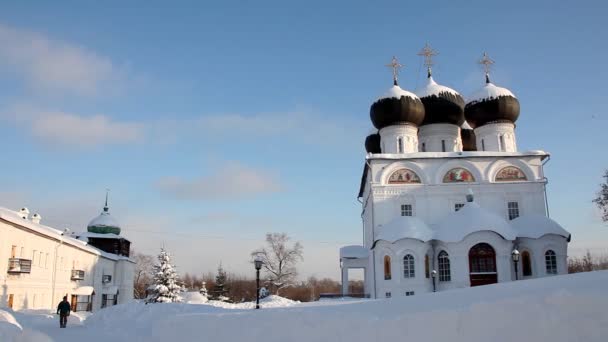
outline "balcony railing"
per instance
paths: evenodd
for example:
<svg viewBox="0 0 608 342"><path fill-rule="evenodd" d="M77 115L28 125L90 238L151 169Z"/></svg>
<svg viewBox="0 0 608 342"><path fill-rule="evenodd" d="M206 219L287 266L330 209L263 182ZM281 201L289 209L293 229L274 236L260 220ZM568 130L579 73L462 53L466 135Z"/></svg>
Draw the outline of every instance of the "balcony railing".
<svg viewBox="0 0 608 342"><path fill-rule="evenodd" d="M84 270L72 270L71 273L71 280L84 280L85 273Z"/></svg>
<svg viewBox="0 0 608 342"><path fill-rule="evenodd" d="M31 273L31 267L32 261L27 259L15 258L9 258L8 274L9 273L17 274L24 273Z"/></svg>

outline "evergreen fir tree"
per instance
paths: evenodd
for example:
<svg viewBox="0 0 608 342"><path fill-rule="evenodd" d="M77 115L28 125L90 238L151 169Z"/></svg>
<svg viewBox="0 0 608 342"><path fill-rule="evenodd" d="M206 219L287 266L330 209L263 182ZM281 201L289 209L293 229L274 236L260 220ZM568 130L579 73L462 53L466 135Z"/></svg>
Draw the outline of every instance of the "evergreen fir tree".
<svg viewBox="0 0 608 342"><path fill-rule="evenodd" d="M225 301L230 301L230 298L226 296L228 291L226 288L226 273L223 269L221 263L218 268L217 275L216 274L215 284L214 288L212 292L213 298L214 300Z"/></svg>
<svg viewBox="0 0 608 342"><path fill-rule="evenodd" d="M203 280L202 285L199 291L202 296L206 298L208 298L209 297L208 292L206 288L206 281L205 283Z"/></svg>
<svg viewBox="0 0 608 342"><path fill-rule="evenodd" d="M154 266L154 273L153 277L154 283L152 290L152 292L147 299L147 303L158 303L181 302L181 298L179 294L184 289L179 284L179 278L175 270L175 266L171 264L171 256L162 248L158 258L158 264Z"/></svg>

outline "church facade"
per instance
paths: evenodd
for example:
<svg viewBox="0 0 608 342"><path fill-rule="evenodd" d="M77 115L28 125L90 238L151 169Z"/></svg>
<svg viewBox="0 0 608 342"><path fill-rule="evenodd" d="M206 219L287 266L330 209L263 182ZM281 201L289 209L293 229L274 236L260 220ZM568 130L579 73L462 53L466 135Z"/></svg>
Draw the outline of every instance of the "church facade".
<svg viewBox="0 0 608 342"><path fill-rule="evenodd" d="M426 57L428 72L426 85L412 93L400 88L397 81L398 61L392 60L394 86L371 106L370 117L377 132L367 137L365 144L367 152L358 197L362 204L363 242L361 246L346 246L340 249L343 294L348 295L348 269L364 269L365 294L373 298L386 298L555 275L567 273L567 250L570 234L548 216L546 189L547 180L542 169L551 155L541 150L517 151L515 125L521 106L513 93L490 82L488 66L493 62L485 55L481 62L486 66L486 83L465 102L459 93L434 81L431 71L433 51L428 46L420 53Z"/></svg>

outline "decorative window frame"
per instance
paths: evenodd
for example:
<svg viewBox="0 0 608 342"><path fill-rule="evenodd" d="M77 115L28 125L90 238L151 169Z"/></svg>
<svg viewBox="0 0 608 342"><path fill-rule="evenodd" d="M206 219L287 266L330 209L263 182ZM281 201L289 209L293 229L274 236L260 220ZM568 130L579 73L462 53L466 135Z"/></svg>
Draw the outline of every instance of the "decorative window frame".
<svg viewBox="0 0 608 342"><path fill-rule="evenodd" d="M468 185L483 183L486 179L481 171L477 165L465 160L457 159L459 160L452 160L440 166L437 170L434 176L435 184L449 185L458 184L463 184ZM475 180L476 181L470 182L452 182L444 183L443 180L446 174L451 170L456 168L461 168L465 169L471 173Z"/></svg>
<svg viewBox="0 0 608 342"><path fill-rule="evenodd" d="M415 163L407 161L397 161L383 167L383 170L377 174L375 181L380 184L388 186L417 186L430 183L427 175L425 174L423 169ZM389 181L390 176L396 171L403 168L413 171L419 178L421 182L419 183L404 183L390 184Z"/></svg>
<svg viewBox="0 0 608 342"><path fill-rule="evenodd" d="M404 278L408 279L412 279L416 278L416 258L414 254L409 252L406 252L404 256L401 258L403 266L403 274ZM408 259L407 263L408 263L406 268L406 258Z"/></svg>
<svg viewBox="0 0 608 342"><path fill-rule="evenodd" d="M552 248L550 247L545 249L542 256L543 256L543 261L545 273L546 275L550 276L559 274L558 255L556 251ZM554 252L552 256L554 260L555 272L549 272L549 267L547 258L547 254L549 251Z"/></svg>
<svg viewBox="0 0 608 342"><path fill-rule="evenodd" d="M537 179L534 172L531 168L527 163L523 161L518 159L511 158L507 160L497 160L491 163L486 169L485 176L488 181L492 183L502 184L517 183L523 183L533 181ZM506 167L511 166L520 169L528 179L524 180L500 181L496 181L496 177L499 171Z"/></svg>

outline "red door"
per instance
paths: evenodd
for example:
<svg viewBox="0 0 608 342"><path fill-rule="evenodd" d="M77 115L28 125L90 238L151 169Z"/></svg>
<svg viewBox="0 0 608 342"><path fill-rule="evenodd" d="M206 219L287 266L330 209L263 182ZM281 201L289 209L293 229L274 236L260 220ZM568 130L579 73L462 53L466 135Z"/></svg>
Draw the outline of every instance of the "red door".
<svg viewBox="0 0 608 342"><path fill-rule="evenodd" d="M493 247L486 243L479 243L471 248L469 252L470 280L471 286L479 286L497 283L496 260L496 256Z"/></svg>

